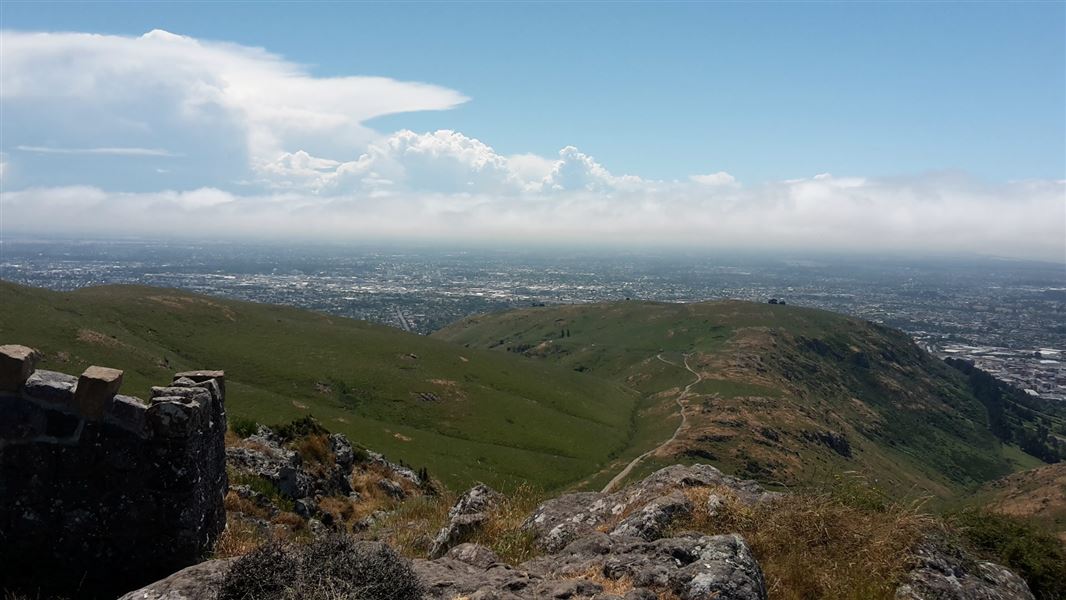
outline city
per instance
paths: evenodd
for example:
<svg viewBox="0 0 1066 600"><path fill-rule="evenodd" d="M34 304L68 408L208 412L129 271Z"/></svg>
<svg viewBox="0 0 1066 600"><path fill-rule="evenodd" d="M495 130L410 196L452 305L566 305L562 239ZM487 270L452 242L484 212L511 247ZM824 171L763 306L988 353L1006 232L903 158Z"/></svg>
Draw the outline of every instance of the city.
<svg viewBox="0 0 1066 600"><path fill-rule="evenodd" d="M539 304L599 302L626 299L678 302L737 299L765 302L772 299L854 315L907 331L923 348L940 357L966 358L999 378L1042 398L1066 402L1066 271L1058 264L987 259L912 260L880 257L717 255L686 253L443 249L431 248L362 248L355 246L266 246L222 244L32 240L4 240L0 277L18 283L61 290L116 283L172 287L237 299L288 305L377 322L424 335L469 315Z"/></svg>

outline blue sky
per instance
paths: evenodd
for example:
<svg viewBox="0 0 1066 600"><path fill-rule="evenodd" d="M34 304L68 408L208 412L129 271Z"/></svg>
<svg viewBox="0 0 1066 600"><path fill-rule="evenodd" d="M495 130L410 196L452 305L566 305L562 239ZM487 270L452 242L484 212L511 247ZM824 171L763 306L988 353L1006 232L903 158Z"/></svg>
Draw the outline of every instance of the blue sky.
<svg viewBox="0 0 1066 600"><path fill-rule="evenodd" d="M565 144L577 146L617 171L658 178L676 178L710 169L727 171L746 181L800 177L822 172L858 175L888 175L957 168L991 179L1066 178L1066 3L996 4L680 4L433 4L69 3L3 3L4 29L84 31L136 35L158 28L185 35L263 47L309 67L317 75L374 75L434 83L461 91L472 101L452 111L395 115L370 123L379 129L455 129L485 141L504 153L552 154Z"/></svg>
<svg viewBox="0 0 1066 600"><path fill-rule="evenodd" d="M698 196L719 212L739 203L767 205L798 194L788 183L831 172L840 190L892 206L951 196L962 202L1033 202L1033 192L1009 187L1021 180L1046 183L1039 215L1028 205L1028 219L1055 221L1066 165L1066 3L268 3L61 3L5 1L0 7L8 57L4 126L4 183L7 191L83 185L108 193L192 192L207 189L236 195L341 194L350 200L402 193L425 203L428 194L576 192L655 203ZM346 124L331 135L262 115L314 103L317 92L298 93L275 106L256 106L246 96L237 101L242 117L233 119L233 98L214 106L196 98L196 122L189 124L188 97L171 97L175 90L226 79L206 63L264 49L277 69L302 71L298 85L284 78L256 89L253 95L331 79L337 97L402 99L393 107L308 107L316 118L345 113ZM104 83L128 57L156 56L128 42L158 28L213 48L198 63L173 68L168 50L140 66L152 81L118 79L91 92L30 90L12 84L23 65L70 81L56 55L96 55L96 45L118 44L78 73ZM1043 233L1042 251L991 247L1007 254L1059 255L1057 230ZM109 35L104 42L56 37L27 40L25 32L77 32ZM338 78L373 75L395 83L386 94ZM422 136L445 129L461 137L394 138L405 129ZM896 216L902 224L926 222L933 215ZM359 188L340 184L342 172L359 176ZM682 186L677 182L714 184L716 192ZM898 245L929 236L911 232Z"/></svg>

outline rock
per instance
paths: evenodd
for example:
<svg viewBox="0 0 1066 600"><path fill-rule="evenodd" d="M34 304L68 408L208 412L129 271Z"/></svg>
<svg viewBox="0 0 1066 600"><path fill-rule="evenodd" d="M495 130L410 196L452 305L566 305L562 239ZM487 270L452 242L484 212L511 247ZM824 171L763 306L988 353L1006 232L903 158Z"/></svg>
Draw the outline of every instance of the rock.
<svg viewBox="0 0 1066 600"><path fill-rule="evenodd" d="M658 595L646 588L635 588L625 594L623 600L658 600Z"/></svg>
<svg viewBox="0 0 1066 600"><path fill-rule="evenodd" d="M635 513L654 501L686 488L697 487L720 487L726 489L742 503L748 505L770 501L779 494L764 491L755 481L743 481L723 474L712 466L699 464L691 466L673 465L659 470L642 481L630 485L618 492L607 494L591 492L566 494L541 504L522 526L533 533L540 548L548 552L557 552L573 541L593 532L599 527L614 521L622 514ZM674 505L657 513L658 517L669 521L682 513L672 512L680 509L680 505ZM665 525L654 526L648 521L649 529L640 536L655 535L656 527L661 531ZM629 523L621 534L635 531L636 523Z"/></svg>
<svg viewBox="0 0 1066 600"><path fill-rule="evenodd" d="M248 438L245 446L226 448L227 463L235 470L262 478L273 484L286 499L295 500L306 497L310 494L313 484L313 477L302 469L300 456L294 451L283 448L271 437L256 435Z"/></svg>
<svg viewBox="0 0 1066 600"><path fill-rule="evenodd" d="M598 594L604 590L603 586L584 579L575 579L555 583L551 583L546 586L545 595L551 598L562 599L581 598L590 597Z"/></svg>
<svg viewBox="0 0 1066 600"><path fill-rule="evenodd" d="M123 376L123 371L105 367L89 366L78 379L74 392L74 402L80 414L89 418L100 418L121 387Z"/></svg>
<svg viewBox="0 0 1066 600"><path fill-rule="evenodd" d="M652 541L662 536L666 529L676 518L691 514L692 509L691 502L679 491L674 491L668 495L660 497L648 503L639 511L629 516L611 531L610 535L638 537L648 541Z"/></svg>
<svg viewBox="0 0 1066 600"><path fill-rule="evenodd" d="M647 542L633 538L613 537L599 532L568 545L562 552L523 563L520 567L534 574L558 577L574 576L597 571L612 580L629 580L636 587L670 590L684 600L700 600L712 598L724 600L762 600L766 598L765 582L760 568L743 538L737 535L710 536L690 534Z"/></svg>
<svg viewBox="0 0 1066 600"><path fill-rule="evenodd" d="M897 588L895 596L897 600L1034 600L1034 596L1023 579L1005 567L992 563L975 560L959 548L931 539L920 546L915 553L915 567L908 574L903 584Z"/></svg>
<svg viewBox="0 0 1066 600"><path fill-rule="evenodd" d="M330 434L329 439L330 447L335 456L335 460L337 465L350 474L354 463L355 452L349 440L342 434Z"/></svg>
<svg viewBox="0 0 1066 600"><path fill-rule="evenodd" d="M717 494L710 494L707 499L705 506L709 516L716 516L721 509L724 503L723 498Z"/></svg>
<svg viewBox="0 0 1066 600"><path fill-rule="evenodd" d="M34 373L36 365L42 356L39 352L29 347L18 345L0 345L0 392L17 392L30 377Z"/></svg>
<svg viewBox="0 0 1066 600"><path fill-rule="evenodd" d="M388 496L396 500L402 500L407 496L406 492L401 485L389 479L382 478L377 483L378 487L384 491Z"/></svg>
<svg viewBox="0 0 1066 600"><path fill-rule="evenodd" d="M502 499L502 495L483 484L477 484L461 496L449 511L449 522L438 533L433 542L430 552L430 558L438 558L442 556L451 548L466 539L486 522L492 509L496 507Z"/></svg>
<svg viewBox="0 0 1066 600"><path fill-rule="evenodd" d="M216 597L223 579L237 558L211 560L186 568L166 578L142 588L123 595L119 600L212 600Z"/></svg>
<svg viewBox="0 0 1066 600"><path fill-rule="evenodd" d="M469 543L462 543L450 549L445 556L452 559L462 562L475 567L486 568L500 562L499 557L491 550L481 545Z"/></svg>
<svg viewBox="0 0 1066 600"><path fill-rule="evenodd" d="M446 557L435 560L417 559L413 561L412 567L426 589L426 598L433 600L452 600L459 597L477 598L483 600L530 600L535 597L544 598L544 595L534 595L542 581L540 577L517 569L509 565L498 563L486 568L476 567L461 561Z"/></svg>
<svg viewBox="0 0 1066 600"><path fill-rule="evenodd" d="M74 393L74 388L77 382L77 377L62 373L44 370L36 370L25 382L23 392L34 399L72 409Z"/></svg>

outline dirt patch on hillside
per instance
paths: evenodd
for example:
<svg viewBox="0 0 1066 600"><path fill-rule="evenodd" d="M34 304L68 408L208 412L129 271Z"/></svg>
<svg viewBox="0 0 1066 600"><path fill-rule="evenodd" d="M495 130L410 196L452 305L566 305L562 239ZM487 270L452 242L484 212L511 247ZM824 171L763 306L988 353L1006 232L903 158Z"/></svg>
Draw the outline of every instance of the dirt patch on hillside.
<svg viewBox="0 0 1066 600"><path fill-rule="evenodd" d="M216 309L228 320L236 322L236 313L231 309L223 305L204 298L198 298L178 296L158 296L149 296L148 299L173 309L182 310L186 308L197 304Z"/></svg>

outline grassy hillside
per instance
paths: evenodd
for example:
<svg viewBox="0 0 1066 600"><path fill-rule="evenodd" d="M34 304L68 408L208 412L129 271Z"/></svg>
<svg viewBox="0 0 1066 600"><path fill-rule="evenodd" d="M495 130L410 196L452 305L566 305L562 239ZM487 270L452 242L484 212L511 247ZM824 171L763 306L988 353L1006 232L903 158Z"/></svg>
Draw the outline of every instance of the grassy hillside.
<svg viewBox="0 0 1066 600"><path fill-rule="evenodd" d="M640 302L536 308L468 318L433 335L466 346L532 357L576 371L609 378L641 393L634 446L609 468L583 482L590 487L600 486L630 458L653 448L652 455L630 473L636 478L663 464L678 461L709 461L731 472L786 486L822 483L846 471L864 472L876 484L897 494L931 494L944 498L1032 463L1030 457L1012 462L1018 450L1002 446L989 430L987 413L958 373L920 350L901 332L837 314L791 306L730 302L681 305ZM687 418L675 441L659 447L680 423L679 396Z"/></svg>
<svg viewBox="0 0 1066 600"><path fill-rule="evenodd" d="M130 286L106 286L59 293L0 282L0 341L34 346L46 354L41 367L76 374L91 363L125 369L124 393L146 397L149 386L167 382L174 371L198 368L221 368L227 372L228 414L274 424L309 414L360 443L417 467L424 466L451 486L464 486L478 479L505 488L522 478L549 488L566 485L599 468L630 444L630 415L640 395L620 384L517 356L463 347L378 325L289 308L215 299L173 290Z"/></svg>
<svg viewBox="0 0 1066 600"><path fill-rule="evenodd" d="M994 512L1025 519L1039 526L1044 531L1053 534L1066 543L1066 464L1062 462L1016 473L984 485L972 498L967 499L966 505L986 508Z"/></svg>

